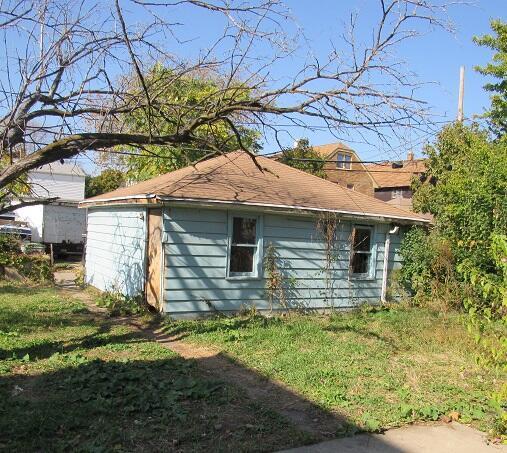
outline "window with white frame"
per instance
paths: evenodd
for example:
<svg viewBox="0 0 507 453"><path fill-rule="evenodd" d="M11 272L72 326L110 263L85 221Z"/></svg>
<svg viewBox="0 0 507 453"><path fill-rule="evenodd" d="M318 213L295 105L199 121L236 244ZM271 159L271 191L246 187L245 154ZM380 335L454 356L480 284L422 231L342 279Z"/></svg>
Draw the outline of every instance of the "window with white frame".
<svg viewBox="0 0 507 453"><path fill-rule="evenodd" d="M228 266L228 277L258 277L259 248L259 218L255 217L235 215L231 215L229 221L230 228Z"/></svg>
<svg viewBox="0 0 507 453"><path fill-rule="evenodd" d="M403 198L403 189L393 189L391 192L393 200L394 199L399 198Z"/></svg>
<svg viewBox="0 0 507 453"><path fill-rule="evenodd" d="M342 153L338 153L337 156L337 168L344 169L351 169L351 158L352 158L350 154Z"/></svg>
<svg viewBox="0 0 507 453"><path fill-rule="evenodd" d="M372 239L373 233L373 228L368 226L354 226L352 233L350 267L350 273L352 277L361 278L369 278L372 274L372 267L373 243Z"/></svg>

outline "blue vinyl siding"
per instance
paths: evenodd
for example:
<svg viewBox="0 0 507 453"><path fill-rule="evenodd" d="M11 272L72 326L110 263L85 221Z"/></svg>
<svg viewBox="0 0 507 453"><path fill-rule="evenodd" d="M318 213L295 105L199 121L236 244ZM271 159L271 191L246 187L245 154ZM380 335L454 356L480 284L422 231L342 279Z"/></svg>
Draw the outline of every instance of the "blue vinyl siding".
<svg viewBox="0 0 507 453"><path fill-rule="evenodd" d="M91 285L103 291L109 290L118 291L129 296L134 296L142 293L144 288L145 272L145 247L146 239L145 208L139 207L109 207L105 208L94 208L88 209L86 253L86 282Z"/></svg>
<svg viewBox="0 0 507 453"><path fill-rule="evenodd" d="M266 299L264 278L245 280L226 280L228 231L228 211L184 208L166 208L164 212L164 226L163 245L165 256L164 283L164 309L168 314L183 315L199 312L233 311L245 306L255 305L259 309L270 309ZM287 302L294 306L319 309L351 307L363 302L377 302L380 298L383 266L384 244L389 225L383 224L363 223L373 226L373 279L349 280L349 268L350 239L353 223L341 220L338 227L335 256L330 274L331 285L327 285L324 273L325 261L325 245L316 227L316 218L295 216L264 214L262 235L265 253L269 244L273 244L279 257L278 267L291 284L286 287ZM391 239L390 268L399 266L399 257L396 252L402 235L393 235Z"/></svg>

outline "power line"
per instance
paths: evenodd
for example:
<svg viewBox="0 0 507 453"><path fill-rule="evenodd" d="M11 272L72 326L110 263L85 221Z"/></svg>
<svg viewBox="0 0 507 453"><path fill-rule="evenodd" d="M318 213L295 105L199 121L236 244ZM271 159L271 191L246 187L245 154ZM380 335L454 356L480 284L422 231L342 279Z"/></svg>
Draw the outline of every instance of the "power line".
<svg viewBox="0 0 507 453"><path fill-rule="evenodd" d="M104 153L138 157L151 158L170 159L174 159L174 156L166 156L158 154L153 153L149 153L145 154L136 152L124 151L115 151L104 149L96 149L95 152L99 152ZM220 152L208 149L194 148L189 147L187 148L181 148L193 151L200 151L210 153L214 153L219 154ZM280 153L278 151L274 152L256 155L256 156L261 157L266 157ZM228 154L228 152L224 152L221 154ZM85 151L83 154L87 152Z"/></svg>
<svg viewBox="0 0 507 453"><path fill-rule="evenodd" d="M327 163L337 163L338 161L336 160L308 158L302 158L292 157L288 156L287 159L290 160L306 162ZM362 160L352 161L349 163L368 163L383 164L387 164L392 162L386 159L385 159L383 160L372 160L366 161ZM344 162L345 164L345 161L341 161L339 162Z"/></svg>
<svg viewBox="0 0 507 453"><path fill-rule="evenodd" d="M358 169L345 169L335 168L332 168L328 169L323 169L324 172L333 171L355 172L379 173L388 173L392 174L394 172L391 170L380 170ZM396 174L416 174L423 173L422 171L396 171Z"/></svg>
<svg viewBox="0 0 507 453"><path fill-rule="evenodd" d="M336 171L357 172L380 173L392 173L392 170L395 170L397 174L401 174L405 173L408 174L421 173L417 171L403 171L395 168L391 170L356 169L328 168L322 171ZM149 158L156 158L170 160L175 158L171 156L164 156L156 154L145 154L126 151L116 151L106 150L96 150L94 151L112 154ZM294 158L289 158L289 160L305 162L326 163L336 163L336 160L322 160L316 159ZM385 160L380 160L376 161L356 161L353 163L368 163L383 164L387 165L389 161ZM192 149L195 150L211 152L211 150L199 149ZM259 155L259 157L265 157L270 155L266 154L264 155Z"/></svg>

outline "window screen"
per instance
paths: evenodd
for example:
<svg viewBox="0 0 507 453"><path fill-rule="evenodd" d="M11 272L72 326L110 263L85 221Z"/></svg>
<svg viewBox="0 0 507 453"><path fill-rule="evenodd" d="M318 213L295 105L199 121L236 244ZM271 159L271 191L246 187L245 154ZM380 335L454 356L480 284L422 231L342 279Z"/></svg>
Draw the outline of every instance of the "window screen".
<svg viewBox="0 0 507 453"><path fill-rule="evenodd" d="M255 261L257 249L257 219L253 218L237 217L233 217L232 222L232 232L230 253L229 262L229 272L231 275L238 274L253 274L255 269Z"/></svg>
<svg viewBox="0 0 507 453"><path fill-rule="evenodd" d="M371 272L372 241L372 229L368 227L354 227L352 236L351 259L351 274L358 276L369 276Z"/></svg>

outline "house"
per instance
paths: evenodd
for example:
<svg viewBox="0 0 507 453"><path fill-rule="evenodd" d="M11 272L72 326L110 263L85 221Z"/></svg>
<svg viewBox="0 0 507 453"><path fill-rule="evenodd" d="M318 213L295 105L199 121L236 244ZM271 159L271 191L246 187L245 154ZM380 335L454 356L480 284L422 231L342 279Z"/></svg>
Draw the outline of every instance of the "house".
<svg viewBox="0 0 507 453"><path fill-rule="evenodd" d="M176 317L194 317L208 313L237 311L246 305L262 310L278 309L289 305L312 309L347 308L366 301L374 302L385 296L388 272L401 264L397 251L404 231L408 225L428 223L425 218L264 157L251 158L247 153L238 151L211 159L125 188L84 200L80 205L88 210L85 282L101 290L118 291L128 296L145 295L148 302L158 310ZM267 254L283 278L273 302L265 282L270 276L266 270Z"/></svg>
<svg viewBox="0 0 507 453"><path fill-rule="evenodd" d="M414 154L409 152L406 160L397 162L375 163L365 165L368 170L373 177L376 183L374 194L375 198L403 209L412 210L412 200L413 192L411 188L411 184L413 179L423 174L426 170L425 159L414 159Z"/></svg>
<svg viewBox="0 0 507 453"><path fill-rule="evenodd" d="M324 167L327 179L350 189L372 196L388 203L406 210L412 210L412 196L411 183L413 178L421 175L426 170L425 159L414 159L414 154L409 152L406 160L398 161L388 161L381 163L363 163L354 150L341 143L313 146L312 148L326 160Z"/></svg>
<svg viewBox="0 0 507 453"><path fill-rule="evenodd" d="M16 221L28 224L32 231L32 241L55 245L59 249L63 247L78 250L83 246L83 238L86 228L86 213L78 208L78 203L84 199L85 189L85 175L82 169L74 164L55 162L30 171L28 175L28 182L30 186L31 196L35 199L58 198L48 204L38 204L19 208L14 210Z"/></svg>
<svg viewBox="0 0 507 453"><path fill-rule="evenodd" d="M374 196L374 192L377 187L377 184L374 178L367 170L365 166L354 150L342 143L334 143L322 145L312 146L313 150L319 154L325 161L324 168L328 180L347 188L370 196Z"/></svg>
<svg viewBox="0 0 507 453"><path fill-rule="evenodd" d="M71 163L64 163L58 161L48 164L28 172L28 181L31 188L32 196L42 198L48 198L57 197L63 200L70 201L80 201L84 199L85 195L85 173L77 164Z"/></svg>

